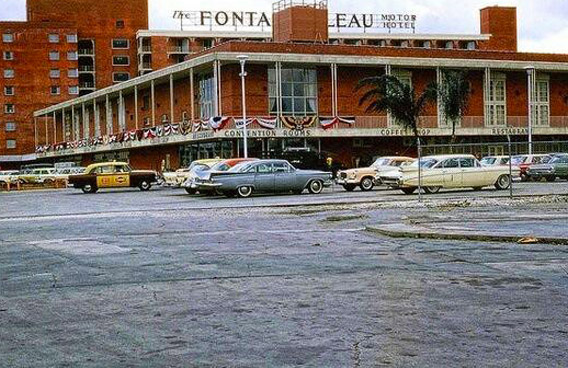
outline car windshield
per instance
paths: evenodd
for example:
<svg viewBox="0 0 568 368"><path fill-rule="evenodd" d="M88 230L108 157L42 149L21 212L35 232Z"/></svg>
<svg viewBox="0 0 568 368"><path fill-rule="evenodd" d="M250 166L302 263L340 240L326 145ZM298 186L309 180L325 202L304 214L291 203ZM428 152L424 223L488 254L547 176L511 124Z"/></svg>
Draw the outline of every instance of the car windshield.
<svg viewBox="0 0 568 368"><path fill-rule="evenodd" d="M372 165L372 167L386 166L388 165L390 160L386 158L378 158Z"/></svg>
<svg viewBox="0 0 568 368"><path fill-rule="evenodd" d="M555 158L551 156L545 156L540 159L541 160L536 160L536 162L544 163L548 163L552 161Z"/></svg>
<svg viewBox="0 0 568 368"><path fill-rule="evenodd" d="M189 171L193 173L198 172L205 171L210 169L210 167L204 164L201 164L197 163L196 165L192 164L193 167L192 168L191 166Z"/></svg>
<svg viewBox="0 0 568 368"><path fill-rule="evenodd" d="M228 171L231 167L226 161L222 161L217 163L211 167L211 171Z"/></svg>
<svg viewBox="0 0 568 368"><path fill-rule="evenodd" d="M238 164L229 169L228 172L236 172L247 171L245 170L249 168L249 166L253 164L252 162L242 162Z"/></svg>
<svg viewBox="0 0 568 368"><path fill-rule="evenodd" d="M432 158L422 158L424 159L420 159L420 167L425 168L431 168L439 162L439 160ZM414 167L418 167L418 160L415 160L410 166Z"/></svg>
<svg viewBox="0 0 568 368"><path fill-rule="evenodd" d="M486 157L481 160L481 164L489 165L493 165L496 161L497 159L494 157Z"/></svg>
<svg viewBox="0 0 568 368"><path fill-rule="evenodd" d="M526 160L527 156L514 156L512 159L512 164L517 165L518 165L522 163Z"/></svg>

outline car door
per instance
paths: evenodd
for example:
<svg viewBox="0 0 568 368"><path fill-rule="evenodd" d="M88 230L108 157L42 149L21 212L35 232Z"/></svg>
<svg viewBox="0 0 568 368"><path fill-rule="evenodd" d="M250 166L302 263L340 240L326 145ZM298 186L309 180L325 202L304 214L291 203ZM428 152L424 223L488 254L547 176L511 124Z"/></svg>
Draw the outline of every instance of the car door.
<svg viewBox="0 0 568 368"><path fill-rule="evenodd" d="M568 157L560 157L555 164L555 169L556 175L564 178L568 178Z"/></svg>
<svg viewBox="0 0 568 368"><path fill-rule="evenodd" d="M484 171L481 167L477 167L476 160L472 157L464 157L459 159L461 175L461 183L459 183L460 186L473 187L482 186L484 181Z"/></svg>
<svg viewBox="0 0 568 368"><path fill-rule="evenodd" d="M116 165L114 169L114 174L112 178L112 185L115 187L129 187L130 185L130 171L128 167L124 165Z"/></svg>
<svg viewBox="0 0 568 368"><path fill-rule="evenodd" d="M98 188L109 188L114 187L114 177L115 173L113 165L107 165L96 168L96 183Z"/></svg>
<svg viewBox="0 0 568 368"><path fill-rule="evenodd" d="M274 190L277 192L283 192L287 191L296 190L296 175L288 163L284 162L273 162L274 180Z"/></svg>
<svg viewBox="0 0 568 368"><path fill-rule="evenodd" d="M275 188L274 187L274 183L275 179L271 163L260 163L256 165L256 171L254 181L255 191L262 192L273 192Z"/></svg>
<svg viewBox="0 0 568 368"><path fill-rule="evenodd" d="M459 163L459 158L449 158L444 160L442 164L442 178L444 187L459 187L463 183L462 177L463 177Z"/></svg>

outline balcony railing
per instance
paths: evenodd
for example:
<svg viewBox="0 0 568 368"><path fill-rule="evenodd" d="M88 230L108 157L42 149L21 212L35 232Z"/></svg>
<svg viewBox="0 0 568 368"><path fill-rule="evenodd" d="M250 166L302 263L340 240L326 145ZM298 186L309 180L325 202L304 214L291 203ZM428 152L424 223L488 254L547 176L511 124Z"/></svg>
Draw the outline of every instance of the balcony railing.
<svg viewBox="0 0 568 368"><path fill-rule="evenodd" d="M79 88L82 89L94 89L95 87L95 86L94 82L82 82L79 84Z"/></svg>
<svg viewBox="0 0 568 368"><path fill-rule="evenodd" d="M79 55L94 55L94 49L79 49L78 52Z"/></svg>
<svg viewBox="0 0 568 368"><path fill-rule="evenodd" d="M79 72L90 72L94 71L94 66L90 65L81 65L83 66L79 66Z"/></svg>
<svg viewBox="0 0 568 368"><path fill-rule="evenodd" d="M151 63L147 62L142 62L144 63L139 64L139 69L142 70L152 70L152 68Z"/></svg>
<svg viewBox="0 0 568 368"><path fill-rule="evenodd" d="M151 46L144 45L139 47L139 52L151 52L152 50Z"/></svg>
<svg viewBox="0 0 568 368"><path fill-rule="evenodd" d="M187 46L171 46L169 49L169 53L176 53L187 54L191 52L189 47Z"/></svg>

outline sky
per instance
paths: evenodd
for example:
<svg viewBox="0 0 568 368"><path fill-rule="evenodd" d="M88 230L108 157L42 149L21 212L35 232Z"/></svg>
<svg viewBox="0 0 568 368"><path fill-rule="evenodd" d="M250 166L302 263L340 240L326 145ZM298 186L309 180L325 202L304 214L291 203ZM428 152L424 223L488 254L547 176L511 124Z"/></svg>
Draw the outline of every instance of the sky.
<svg viewBox="0 0 568 368"><path fill-rule="evenodd" d="M514 6L518 7L519 51L555 53L568 53L568 0L423 0L399 0L395 1L383 0L327 0L330 13L342 12L349 13L404 13L417 15L416 33L436 33L479 34L479 9L491 5ZM150 29L158 30L179 30L179 21L172 18L174 10L194 11L192 10L259 11L271 12L273 0L210 0L206 1L186 0L149 0ZM0 0L0 20L25 20L25 0Z"/></svg>

